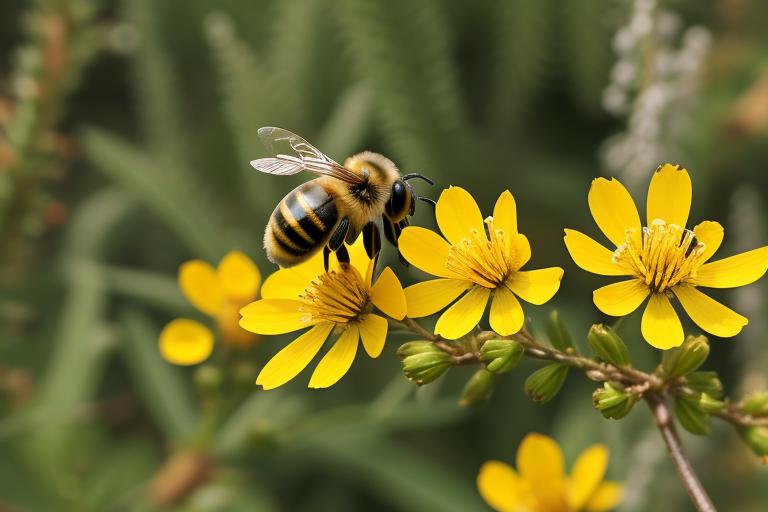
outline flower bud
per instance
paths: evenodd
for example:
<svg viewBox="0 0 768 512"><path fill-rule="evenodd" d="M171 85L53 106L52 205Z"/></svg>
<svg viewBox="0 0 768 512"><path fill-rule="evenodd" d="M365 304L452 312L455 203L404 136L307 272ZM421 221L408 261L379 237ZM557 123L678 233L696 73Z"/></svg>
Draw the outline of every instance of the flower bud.
<svg viewBox="0 0 768 512"><path fill-rule="evenodd" d="M662 371L665 379L670 380L678 378L687 375L700 367L709 355L709 345L706 336L688 336L680 347L666 351L663 356L662 361Z"/></svg>
<svg viewBox="0 0 768 512"><path fill-rule="evenodd" d="M623 341L613 329L602 324L595 324L591 328L586 338L594 352L603 360L617 366L625 366L629 364L629 353L626 345Z"/></svg>
<svg viewBox="0 0 768 512"><path fill-rule="evenodd" d="M697 398L687 397L678 397L675 402L675 409L676 415L681 425L685 429L693 434L700 435L705 435L709 433L710 429L709 416L701 407Z"/></svg>
<svg viewBox="0 0 768 512"><path fill-rule="evenodd" d="M741 411L752 416L764 416L768 415L768 392L764 391L755 393L749 395L741 402L740 407Z"/></svg>
<svg viewBox="0 0 768 512"><path fill-rule="evenodd" d="M750 447L756 455L763 457L768 457L768 427L757 426L759 427L747 427L742 432L743 439Z"/></svg>
<svg viewBox="0 0 768 512"><path fill-rule="evenodd" d="M613 384L605 381L603 388L597 388L593 394L593 405L605 418L616 419L620 419L627 415L632 409L637 400L637 396L627 392L618 384Z"/></svg>
<svg viewBox="0 0 768 512"><path fill-rule="evenodd" d="M568 366L559 363L555 363L546 366L536 371L528 377L525 383L525 390L530 399L535 402L542 403L548 402L554 398L560 390L568 374Z"/></svg>
<svg viewBox="0 0 768 512"><path fill-rule="evenodd" d="M497 339L492 339L485 342L480 350L481 358L485 363L488 371L495 374L500 374L508 372L518 364L523 354L524 350L521 344L513 340Z"/></svg>
<svg viewBox="0 0 768 512"><path fill-rule="evenodd" d="M699 406L705 413L712 414L722 412L726 410L726 405L724 401L714 398L706 393L701 393L699 400Z"/></svg>
<svg viewBox="0 0 768 512"><path fill-rule="evenodd" d="M567 329L567 328L560 318L557 310L553 310L550 314L546 329L547 335L553 347L561 351L564 351L573 347L572 337Z"/></svg>
<svg viewBox="0 0 768 512"><path fill-rule="evenodd" d="M490 396L495 387L495 375L483 367L468 380L461 394L459 404L463 406L472 405L479 402L487 400Z"/></svg>
<svg viewBox="0 0 768 512"><path fill-rule="evenodd" d="M407 378L419 385L423 385L433 381L442 375L451 365L451 356L436 346L432 342L424 341L414 341L403 344L398 350L396 354L400 357L404 372Z"/></svg>
<svg viewBox="0 0 768 512"><path fill-rule="evenodd" d="M695 391L707 394L715 398L719 398L723 396L723 386L716 372L710 371L700 372L693 372L686 376L686 382L689 387Z"/></svg>

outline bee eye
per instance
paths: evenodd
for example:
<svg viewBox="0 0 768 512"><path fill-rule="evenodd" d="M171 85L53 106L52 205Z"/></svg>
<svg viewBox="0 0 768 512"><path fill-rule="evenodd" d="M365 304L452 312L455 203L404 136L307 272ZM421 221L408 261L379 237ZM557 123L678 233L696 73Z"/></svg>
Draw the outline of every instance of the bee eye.
<svg viewBox="0 0 768 512"><path fill-rule="evenodd" d="M394 221L398 221L405 217L409 210L410 202L410 194L408 188L402 180L398 180L393 183L390 197L385 206L385 210L388 216Z"/></svg>

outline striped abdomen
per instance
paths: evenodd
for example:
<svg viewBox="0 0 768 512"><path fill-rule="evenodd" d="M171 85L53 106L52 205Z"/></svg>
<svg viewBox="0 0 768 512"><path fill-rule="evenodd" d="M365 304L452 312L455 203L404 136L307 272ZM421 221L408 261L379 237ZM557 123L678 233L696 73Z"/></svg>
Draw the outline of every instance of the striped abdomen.
<svg viewBox="0 0 768 512"><path fill-rule="evenodd" d="M288 267L301 263L326 244L338 221L339 213L333 197L315 179L298 186L283 199L274 210L266 229L264 242L268 258L279 266Z"/></svg>

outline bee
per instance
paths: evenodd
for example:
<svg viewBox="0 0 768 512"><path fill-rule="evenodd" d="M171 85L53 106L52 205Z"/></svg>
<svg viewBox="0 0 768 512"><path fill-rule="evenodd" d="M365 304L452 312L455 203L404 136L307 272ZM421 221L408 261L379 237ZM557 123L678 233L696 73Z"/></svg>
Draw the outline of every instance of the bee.
<svg viewBox="0 0 768 512"><path fill-rule="evenodd" d="M372 260L377 257L381 248L381 238L377 223L381 223L386 239L396 247L398 238L403 228L409 225L408 217L414 214L417 199L435 206L434 200L415 195L409 179L421 178L430 184L435 182L418 173L401 174L393 162L381 154L365 151L349 157L341 166L299 136L287 130L274 127L261 127L258 132L261 141L274 156L250 161L251 166L260 172L281 176L293 175L305 171L315 174L316 178L300 185L287 194L275 208L266 227L263 243L269 260L282 267L290 267L305 261L322 248L326 271L331 251L335 253L340 262L349 263L349 255L343 242L352 243L362 233L367 254Z"/></svg>

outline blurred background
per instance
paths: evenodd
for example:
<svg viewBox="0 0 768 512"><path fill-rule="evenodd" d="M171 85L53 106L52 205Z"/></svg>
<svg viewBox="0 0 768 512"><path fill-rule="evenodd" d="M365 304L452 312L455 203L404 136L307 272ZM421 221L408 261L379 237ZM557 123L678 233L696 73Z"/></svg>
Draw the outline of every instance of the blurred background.
<svg viewBox="0 0 768 512"><path fill-rule="evenodd" d="M437 383L418 389L403 377L394 350L414 335L392 334L380 360L359 357L350 373L329 391L306 390L307 372L279 390L264 392L252 384L259 367L292 337L270 337L245 352L218 346L213 358L200 367L180 368L164 363L157 351L157 333L173 317L201 318L177 290L177 266L193 257L216 263L229 249L244 249L267 275L273 271L260 246L264 225L279 199L307 176L280 179L255 173L247 162L265 154L256 134L258 127L272 124L295 131L337 160L363 149L380 150L406 171L420 171L436 180L437 187L416 186L434 199L448 184L467 186L487 213L501 190L510 189L518 201L520 229L532 240L534 267L561 265L567 270L559 295L546 306L525 308L539 333L550 310L557 307L580 344L590 324L607 320L591 305L591 290L609 281L578 271L562 245L563 226L598 235L585 200L592 177L616 176L629 186L643 212L648 177L660 162L680 162L691 171L695 185L692 220L717 219L727 228L723 256L768 242L768 4L759 0L481 0L469 3L440 0L165 0L30 0L0 3L0 511L282 511L486 511L473 482L480 464L490 458L513 462L518 442L530 430L550 434L562 444L569 464L586 445L603 441L611 448L610 477L630 484L622 511L680 511L690 507L646 410L639 406L622 422L604 420L591 406L592 383L574 372L555 401L540 407L524 397L522 381L538 365L528 361L503 379L488 403L460 408L456 397L473 370L456 368ZM755 512L768 508L768 474L728 425L716 421L708 438L682 434L695 466L721 510ZM719 370L729 395L766 387L768 362L766 282L719 295L751 320L736 340L714 340L708 369ZM639 319L632 317L621 327L637 364L652 370L659 356L639 338ZM424 276L400 266L389 247L383 255L407 284ZM414 222L433 227L429 208L420 207Z"/></svg>

